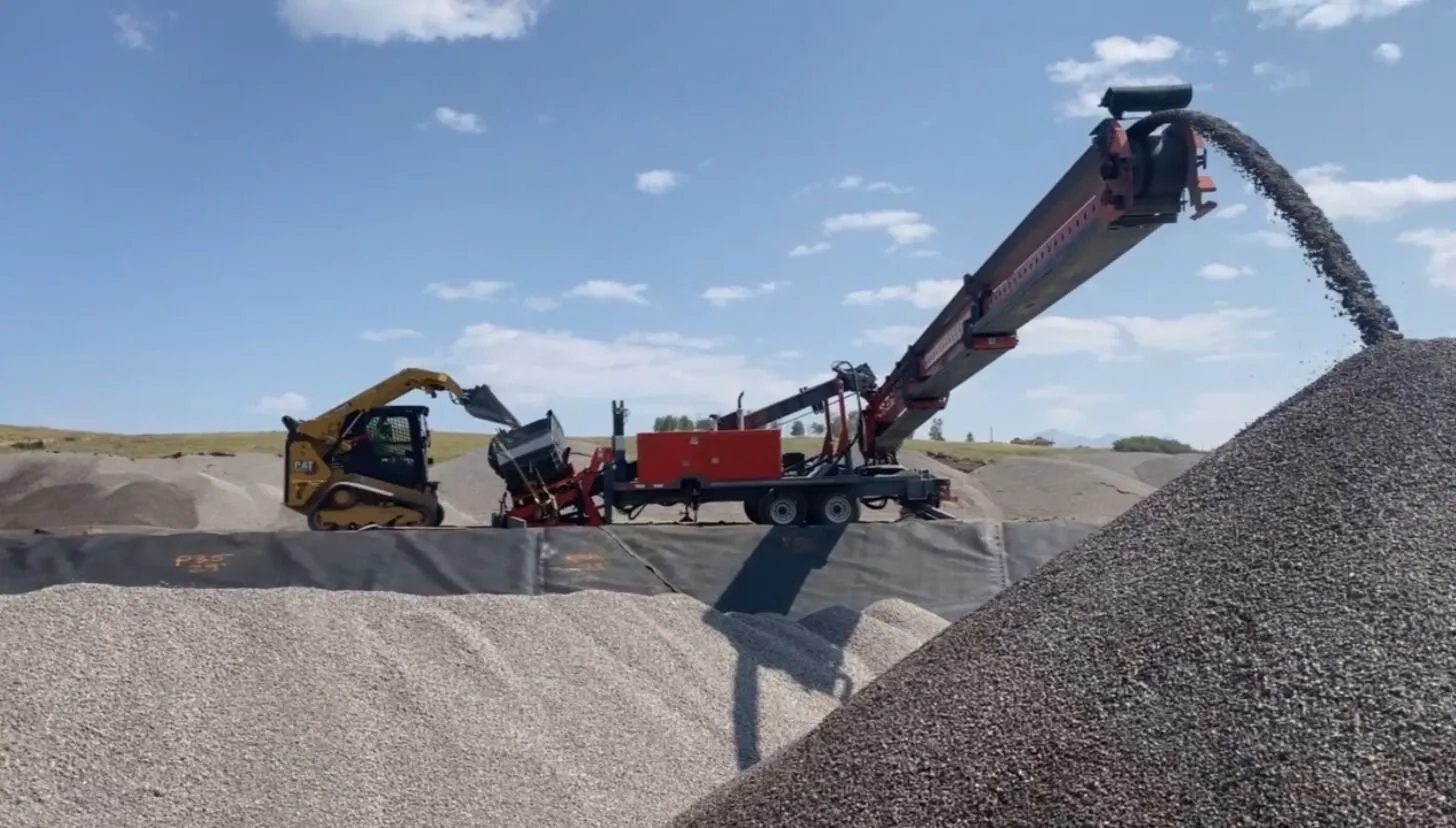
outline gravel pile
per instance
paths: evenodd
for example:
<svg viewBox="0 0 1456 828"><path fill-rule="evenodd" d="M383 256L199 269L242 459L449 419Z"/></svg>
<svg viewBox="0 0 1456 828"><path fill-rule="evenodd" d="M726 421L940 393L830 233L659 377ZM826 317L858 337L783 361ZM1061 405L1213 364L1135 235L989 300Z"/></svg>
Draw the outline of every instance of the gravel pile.
<svg viewBox="0 0 1456 828"><path fill-rule="evenodd" d="M280 459L271 454L138 460L94 454L0 453L0 531L43 529L53 532L82 527L225 531L302 530L303 518L281 507ZM950 479L956 502L946 504L946 510L961 520L1047 520L1082 517L1104 523L1151 490L1140 481L1143 455L1089 454L1085 461L1043 461L1044 467L1026 468L999 462L985 468L994 493L978 477L918 453L904 452L901 462ZM434 469L449 526L485 525L497 507L505 485L489 468L482 450L440 464ZM741 504L705 504L699 518L706 523L747 523ZM648 507L635 523L673 523L682 515L677 507ZM866 521L893 521L899 516L897 508L864 511ZM585 466L593 444L576 440L572 450ZM1175 456L1148 461L1185 463ZM1159 477L1163 481L1181 471L1185 465ZM1105 470L1120 471L1131 463L1123 476Z"/></svg>
<svg viewBox="0 0 1456 828"><path fill-rule="evenodd" d="M154 826L287 828L642 826L659 824L738 772L743 738L766 755L802 734L836 706L845 689L859 687L944 627L944 621L900 601L874 605L862 616L834 611L805 626L777 616L740 617L715 613L692 599L589 592L546 597L477 596L440 598L298 590L271 591L130 589L84 586L0 598L0 793L0 826L7 828L150 828ZM844 642L841 648L810 629L812 625Z"/></svg>
<svg viewBox="0 0 1456 828"><path fill-rule="evenodd" d="M796 744L708 798L675 822L684 828L859 826L1456 825L1456 494L1456 340L1390 341L1353 356L1265 416L1183 476L901 662Z"/></svg>
<svg viewBox="0 0 1456 828"><path fill-rule="evenodd" d="M1156 453L1103 451L1094 453L1088 452L1077 456L1078 461L1100 466L1139 481L1155 489L1161 488L1184 473L1202 459L1204 452L1193 452L1173 455Z"/></svg>
<svg viewBox="0 0 1456 828"><path fill-rule="evenodd" d="M1100 524L1110 521L1156 490L1135 478L1095 464L1058 459L1033 457L1010 457L981 467L972 474L972 479L999 504L1005 519L1017 521L1064 519Z"/></svg>
<svg viewBox="0 0 1456 828"><path fill-rule="evenodd" d="M227 457L193 456L171 459L131 459L94 454L46 453L0 454L0 530L61 529L84 526L122 526L219 531L263 531L303 527L303 520L281 507L280 460L270 455L243 455Z"/></svg>

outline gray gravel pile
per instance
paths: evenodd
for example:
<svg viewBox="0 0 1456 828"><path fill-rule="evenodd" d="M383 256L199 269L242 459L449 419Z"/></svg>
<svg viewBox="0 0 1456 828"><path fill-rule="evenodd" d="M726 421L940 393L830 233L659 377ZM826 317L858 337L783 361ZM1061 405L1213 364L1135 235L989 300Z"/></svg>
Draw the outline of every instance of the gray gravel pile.
<svg viewBox="0 0 1456 828"><path fill-rule="evenodd" d="M863 618L841 617L844 648L781 616L745 618L714 613L692 599L589 592L550 597L476 596L441 598L299 590L164 590L61 587L0 600L0 826L7 828L284 828L643 826L659 824L738 772L739 740L752 737L765 755L804 733L836 706L843 688L861 686L945 626L942 620L897 601L869 607Z"/></svg>
<svg viewBox="0 0 1456 828"><path fill-rule="evenodd" d="M0 453L0 530L60 530L72 527L98 526L217 531L261 531L302 528L302 518L281 507L280 460L270 455L244 455L224 457L188 456L179 458L137 459L82 453Z"/></svg>
<svg viewBox="0 0 1456 828"><path fill-rule="evenodd" d="M971 478L1001 506L1004 519L1018 521L1064 519L1102 524L1110 521L1156 490L1135 478L1092 463L1041 457L1009 457L976 469Z"/></svg>
<svg viewBox="0 0 1456 828"><path fill-rule="evenodd" d="M1456 824L1456 340L1394 340L1354 355L1255 423L1178 479L896 665L798 743L703 801L675 823L686 828L909 826L1195 825L1428 826Z"/></svg>

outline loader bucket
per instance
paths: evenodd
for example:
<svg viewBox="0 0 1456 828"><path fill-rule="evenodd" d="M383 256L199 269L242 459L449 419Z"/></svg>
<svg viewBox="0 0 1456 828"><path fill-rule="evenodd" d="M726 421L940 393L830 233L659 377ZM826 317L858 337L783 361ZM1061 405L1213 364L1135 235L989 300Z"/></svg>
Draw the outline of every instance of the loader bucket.
<svg viewBox="0 0 1456 828"><path fill-rule="evenodd" d="M466 391L461 403L467 412L474 418L514 428L520 427L520 423L504 405L487 385L479 385Z"/></svg>

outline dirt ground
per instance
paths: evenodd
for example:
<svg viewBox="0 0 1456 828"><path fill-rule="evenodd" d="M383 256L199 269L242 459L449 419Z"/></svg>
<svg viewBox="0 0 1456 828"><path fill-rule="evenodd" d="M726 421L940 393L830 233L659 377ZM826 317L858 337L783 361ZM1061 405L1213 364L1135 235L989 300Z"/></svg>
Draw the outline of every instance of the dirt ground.
<svg viewBox="0 0 1456 828"><path fill-rule="evenodd" d="M0 453L0 530L71 530L81 527L188 529L211 531L272 531L304 528L302 518L281 507L281 435L103 435L0 428L0 444L13 447ZM1025 521L1068 519L1104 524L1191 466L1201 455L1176 456L1081 450L1052 451L997 444L916 443L901 454L902 464L950 478L956 501L946 509L961 519ZM481 435L436 435L436 474L450 525L482 525L498 507L505 488L486 463ZM709 504L699 512L700 522L746 522L739 504ZM674 522L682 516L676 507L648 507L635 522ZM573 441L574 452L585 458L602 441L589 438ZM894 520L894 508L865 513L866 520ZM106 452L69 450L86 447L112 449Z"/></svg>

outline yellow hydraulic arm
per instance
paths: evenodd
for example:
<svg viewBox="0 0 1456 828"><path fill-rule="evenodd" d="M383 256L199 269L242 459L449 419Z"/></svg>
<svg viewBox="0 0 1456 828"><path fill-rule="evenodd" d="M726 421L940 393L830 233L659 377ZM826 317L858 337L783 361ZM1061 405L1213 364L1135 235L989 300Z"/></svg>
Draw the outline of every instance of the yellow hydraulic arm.
<svg viewBox="0 0 1456 828"><path fill-rule="evenodd" d="M487 385L464 389L448 374L416 368L405 368L316 417L301 422L285 416L284 423L290 432L326 444L337 442L352 419L359 413L387 405L412 391L422 391L433 397L440 393L446 393L454 403L460 405L474 418L514 428L519 427L519 422Z"/></svg>

